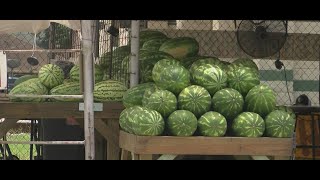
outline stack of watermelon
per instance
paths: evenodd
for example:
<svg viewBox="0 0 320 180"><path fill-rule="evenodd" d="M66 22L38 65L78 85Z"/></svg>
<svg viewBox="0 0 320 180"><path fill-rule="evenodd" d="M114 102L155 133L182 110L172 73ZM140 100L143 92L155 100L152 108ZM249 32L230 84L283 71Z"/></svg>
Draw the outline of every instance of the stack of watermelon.
<svg viewBox="0 0 320 180"><path fill-rule="evenodd" d="M277 108L275 92L268 86L260 83L259 71L258 67L252 59L246 58L240 58L231 63L223 61L216 57L208 57L199 55L199 43L193 38L189 37L167 38L159 32L154 39L143 41L140 60L140 84L128 90L124 95L123 102L126 108L120 118L120 125L123 130L133 134L149 136L160 135L185 136L209 136L213 137L222 136L257 137L265 136L272 137L292 137L294 129L295 121L292 111L287 112L289 108ZM128 56L123 64L128 68ZM140 118L139 114L143 115L147 118ZM141 129L137 124L143 125ZM159 113L155 116L155 111Z"/></svg>
<svg viewBox="0 0 320 180"><path fill-rule="evenodd" d="M25 95L81 95L80 82L79 83L80 75L80 70L79 66L75 65L70 71L69 75L70 79L65 79L65 75L63 70L59 66L52 64L47 64L40 68L38 75L28 75L20 77L15 83L15 87L11 90L9 94L14 95L22 94ZM95 73L94 100L98 102L113 101L122 101L123 95L127 90L127 88L122 82L111 80L103 80L103 72L99 66L95 65ZM73 98L60 98L60 97L48 99L42 98L17 98L13 97L9 100L16 102L33 102L56 101L62 101L67 102L71 101L75 102L84 100Z"/></svg>

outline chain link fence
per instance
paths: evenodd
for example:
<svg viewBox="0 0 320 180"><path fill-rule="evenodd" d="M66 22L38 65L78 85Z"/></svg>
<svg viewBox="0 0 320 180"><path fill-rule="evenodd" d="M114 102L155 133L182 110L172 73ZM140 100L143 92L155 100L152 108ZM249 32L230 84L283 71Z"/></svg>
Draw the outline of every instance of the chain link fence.
<svg viewBox="0 0 320 180"><path fill-rule="evenodd" d="M256 58L249 55L247 53L253 54L261 49L257 48L252 39L257 37L248 36L248 34L242 36L241 32L246 32L253 26L247 22L238 20L158 20L156 21L141 21L141 31L148 30L155 30L164 33L168 38L185 37L190 37L196 39L199 44L199 51L198 56L217 57L221 60L226 61L231 63L236 59L245 57L253 59L259 68L261 83L266 84L273 88L277 94L277 103L283 105L290 105L295 104L298 97L305 94L314 106L319 105L319 80L320 48L320 22L314 21L266 21L260 25L267 27L266 32L279 33L277 37L282 36L287 32L287 37L282 40L271 43L278 43L279 51L275 48L265 52L269 52L273 55L264 54L264 58ZM123 66L123 59L130 54L130 21L118 20L99 20L100 29L100 42L99 47L100 63L105 64L105 68L109 78L116 79L129 83L129 73ZM280 70L276 68L275 63L278 58L283 64ZM239 37L236 36L239 30Z"/></svg>
<svg viewBox="0 0 320 180"><path fill-rule="evenodd" d="M198 56L215 57L230 63L239 58L246 57L253 59L259 69L261 83L266 84L273 88L277 95L277 103L280 105L291 105L295 103L297 98L303 94L307 95L311 102L311 105L319 106L320 37L320 22L316 21L286 21L284 27L281 21L274 22L268 21L264 23L270 25L266 31L278 32L282 33L287 30L288 35L283 43L281 50L269 56L261 58L256 58L247 54L244 49L248 51L255 45L250 44L250 38L244 37L241 42L248 41L243 43L248 46L243 47L239 45L239 40L237 36L237 32L241 24L246 28L251 28L249 24L245 24L240 20L159 20L155 21L147 20L141 20L140 31L149 30L153 30L161 32L167 36L167 38L188 37L194 38L199 44L199 51ZM63 52L64 49L80 49L80 43L79 34L62 25L52 23L50 28L36 35L36 49L60 49L62 52L32 52L34 44L34 34L30 33L0 34L0 49L6 52L8 60L17 59L20 63L19 67L9 68L8 71L9 77L15 78L27 74L36 74L41 66L45 64L52 63L58 60L66 61L70 61L77 65L79 53L71 52ZM94 46L96 61L95 63L100 65L105 72L105 79L113 79L121 81L129 85L129 77L130 73L125 62L129 60L130 50L130 44L131 20L97 20L94 26L95 40ZM28 129L13 131L9 133L12 140L20 134L25 133L23 140L29 140L30 136L27 132L30 130L30 125ZM38 59L39 64L35 66L30 65L26 59L32 55ZM276 68L275 63L278 58L284 65L280 70ZM12 150L16 147L29 149L29 145L12 145ZM20 157L29 157L19 152L19 149L16 154ZM280 46L281 42L277 42L276 46ZM26 150L29 154L31 150Z"/></svg>
<svg viewBox="0 0 320 180"><path fill-rule="evenodd" d="M34 33L26 33L0 34L0 51L5 52L7 58L8 74L8 85L6 93L10 92L14 85L15 80L24 75L37 75L40 68L46 64L53 63L61 66L62 68L66 63L71 65L67 71L70 70L73 65L78 64L78 60L80 52L69 50L80 49L80 40L78 32L58 23L51 23L49 28L35 35ZM36 123L31 127L31 120L19 120L16 127L8 131L6 137L10 141L22 141L39 140L41 139L35 139L41 136L39 132L38 123ZM21 160L35 159L35 156L42 154L39 149L41 146L18 144L10 144L9 149L11 154L16 156ZM28 61L28 57L34 57L38 62L32 62ZM1 153L0 157L3 157L3 153Z"/></svg>

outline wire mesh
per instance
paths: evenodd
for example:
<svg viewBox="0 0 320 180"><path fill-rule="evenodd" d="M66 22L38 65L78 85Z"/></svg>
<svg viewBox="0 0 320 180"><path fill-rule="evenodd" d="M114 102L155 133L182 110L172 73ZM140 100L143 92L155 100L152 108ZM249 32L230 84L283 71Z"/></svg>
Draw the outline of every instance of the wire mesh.
<svg viewBox="0 0 320 180"><path fill-rule="evenodd" d="M185 37L191 37L197 40L199 44L199 56L217 57L222 60L230 63L239 58L246 57L253 59L259 69L261 83L266 84L273 88L277 95L277 104L286 105L290 105L294 104L299 96L304 94L307 95L312 105L319 105L319 86L320 42L320 22L314 21L287 21L287 36L283 46L278 53L262 58L256 58L246 54L239 44L237 37L237 31L242 20L159 20L155 21L145 20L141 22L141 31L146 30L155 30L164 33L168 38ZM123 63L129 54L130 36L130 21L118 20L100 20L100 28L99 51L100 59L108 73L108 78L120 80L128 84L129 77L130 73ZM279 26L280 23L273 23L273 21L266 22L272 25L266 31L280 32L284 31L283 26ZM284 66L280 70L276 68L275 62L279 57ZM245 38L244 40L249 41L249 38ZM124 49L124 53L120 49Z"/></svg>
<svg viewBox="0 0 320 180"><path fill-rule="evenodd" d="M78 64L80 52L75 50L81 49L80 38L78 32L58 23L51 23L49 28L37 34L23 32L8 34L0 34L0 50L5 52L7 57L7 62L14 59L19 62L20 62L18 67L10 68L8 65L8 89L7 94L13 87L15 80L24 75L37 74L40 68L46 64L56 64L63 68L65 72L65 78L68 78L68 73L73 65ZM22 120L18 121L17 126L9 131L6 136L9 141L31 141L31 127L30 120ZM37 155L35 144L31 150L30 145L14 144L10 144L9 147L12 154L23 160L30 160L30 151L34 152L32 159ZM35 57L39 63L33 66L28 63L27 59L32 56ZM34 43L34 37L36 37L36 43ZM0 157L3 157L3 153L1 153Z"/></svg>

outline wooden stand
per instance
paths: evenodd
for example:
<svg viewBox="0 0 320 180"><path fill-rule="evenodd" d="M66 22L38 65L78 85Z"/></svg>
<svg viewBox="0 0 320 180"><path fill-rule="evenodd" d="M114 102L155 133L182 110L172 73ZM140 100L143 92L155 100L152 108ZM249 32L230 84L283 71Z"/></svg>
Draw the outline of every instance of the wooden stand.
<svg viewBox="0 0 320 180"><path fill-rule="evenodd" d="M75 102L56 102L34 103L22 103L4 102L0 102L0 118L6 118L4 122L0 124L0 132L6 132L15 126L18 120L23 119L51 120L72 117L78 120L82 125L84 112L79 110L79 103ZM95 128L107 141L107 159L114 160L120 160L119 135L119 121L118 119L121 112L124 108L122 103L112 102L107 102L102 104L102 111L96 111L94 115L95 119Z"/></svg>
<svg viewBox="0 0 320 180"><path fill-rule="evenodd" d="M119 144L122 151L121 159L126 160L131 152L132 159L147 160L151 160L153 156L158 154L181 155L239 155L262 156L274 156L274 159L289 159L293 151L293 138L270 138L266 137L258 138L226 137L204 137L200 136L196 137L185 137L163 136L138 136L127 133L123 131L120 131L120 135Z"/></svg>

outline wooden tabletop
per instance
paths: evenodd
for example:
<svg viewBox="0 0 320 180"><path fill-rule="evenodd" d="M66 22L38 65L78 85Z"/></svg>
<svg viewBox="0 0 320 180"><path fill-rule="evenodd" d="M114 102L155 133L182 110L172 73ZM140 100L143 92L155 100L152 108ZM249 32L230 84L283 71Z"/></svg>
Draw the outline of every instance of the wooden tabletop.
<svg viewBox="0 0 320 180"><path fill-rule="evenodd" d="M65 118L70 117L79 118L83 118L83 111L79 110L79 102L51 102L37 103L15 102L0 102L0 118L17 119L46 119ZM124 108L122 103L116 102L103 102L102 105L102 111L96 111L94 115L96 119L97 118L110 119L115 118L119 118L120 113Z"/></svg>

